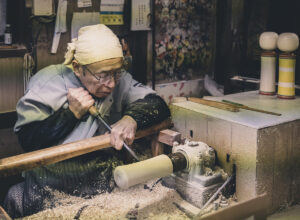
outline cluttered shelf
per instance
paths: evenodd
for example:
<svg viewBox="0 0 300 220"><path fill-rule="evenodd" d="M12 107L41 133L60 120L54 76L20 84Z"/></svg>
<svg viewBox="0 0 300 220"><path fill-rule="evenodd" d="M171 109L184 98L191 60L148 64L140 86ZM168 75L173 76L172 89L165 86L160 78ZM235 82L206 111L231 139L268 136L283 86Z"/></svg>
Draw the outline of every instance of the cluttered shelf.
<svg viewBox="0 0 300 220"><path fill-rule="evenodd" d="M26 47L24 45L20 44L6 45L0 44L0 58L17 57L23 57L27 51Z"/></svg>

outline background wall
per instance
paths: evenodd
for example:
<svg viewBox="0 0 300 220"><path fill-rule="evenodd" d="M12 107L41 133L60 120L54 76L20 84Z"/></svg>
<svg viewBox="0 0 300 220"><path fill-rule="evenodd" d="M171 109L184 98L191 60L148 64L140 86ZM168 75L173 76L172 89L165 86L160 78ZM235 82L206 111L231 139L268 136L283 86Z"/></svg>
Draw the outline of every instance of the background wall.
<svg viewBox="0 0 300 220"><path fill-rule="evenodd" d="M208 45L210 49L213 53L211 59L201 62L201 68L203 68L205 73L212 75L216 79L219 84L225 84L225 93L230 93L236 91L229 79L234 75L240 75L259 78L260 72L260 56L261 50L258 44L258 38L261 33L265 31L274 31L278 33L287 32L294 32L300 35L300 16L298 12L300 9L300 1L296 0L224 0L220 1L212 0L198 0L200 1L188 0L184 1L178 0L156 0L157 10L156 19L157 17L156 25L157 31L161 30L162 25L165 21L161 18L168 17L169 20L175 15L176 19L181 18L182 11L186 12L191 9L185 6L175 7L183 2L187 5L195 5L196 1L198 6L193 9L197 13L193 20L187 20L188 24L200 23L199 39L201 44ZM25 8L25 1L11 0L7 2L7 22L12 24L13 34L15 43L25 43L30 52L36 53L37 63L36 71L50 64L62 62L66 48L66 43L70 41L70 35L69 31L61 36L61 40L57 54L53 55L49 53L51 46L55 22L50 20L42 22L42 20L31 17L31 9ZM125 36L128 40L133 58L132 73L135 78L140 81L146 83L151 81L151 76L147 78L147 72L151 75L151 32L144 31L130 32L130 26L131 0L125 0L125 9L124 14L125 24L121 26L110 26L119 36ZM77 7L76 1L68 1L67 20L68 29L70 30L72 15L73 12L80 12L84 10ZM87 12L93 11L98 13L100 5L100 1L96 0L92 0L93 7L85 8ZM168 71L163 72L157 71L157 80L162 75L166 81L174 81ZM296 83L300 85L300 69L296 67ZM208 49L200 48L200 52L203 53ZM54 0L56 10L58 0ZM163 10L168 5L168 11ZM163 40L158 37L156 37L158 41ZM299 49L295 52L298 56ZM170 37L175 36L172 32Z"/></svg>
<svg viewBox="0 0 300 220"><path fill-rule="evenodd" d="M300 1L296 0L288 0L284 1L280 0L225 0L223 1L217 1L217 25L216 29L217 33L215 70L215 78L218 83L225 85L225 93L238 92L230 80L233 75L240 75L249 77L260 78L260 54L262 51L259 46L258 40L261 33L267 31L273 31L279 34L285 32L293 32L300 36L300 17L299 13L300 7ZM300 84L300 68L296 67L296 84ZM299 57L299 47L294 53Z"/></svg>

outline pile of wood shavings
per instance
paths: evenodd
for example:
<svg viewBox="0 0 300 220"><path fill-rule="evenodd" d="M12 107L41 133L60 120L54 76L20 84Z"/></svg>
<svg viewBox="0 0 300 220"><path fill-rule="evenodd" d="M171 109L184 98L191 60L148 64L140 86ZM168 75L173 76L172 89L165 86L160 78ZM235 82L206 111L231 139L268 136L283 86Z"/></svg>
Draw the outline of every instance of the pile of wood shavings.
<svg viewBox="0 0 300 220"><path fill-rule="evenodd" d="M161 219L170 220L174 220L189 219L186 215L175 206L173 202L180 202L182 199L176 191L163 186L159 182L151 191L148 189L144 189L144 184L140 184L125 190L117 188L111 193L101 194L89 199L72 196L56 191L53 192L56 202L56 208L49 208L34 215L23 218L23 220L42 219L61 219L65 220L74 219L83 219L81 220L90 219L104 220L113 219L153 219L157 220ZM153 181L146 184L150 186L154 183L153 182Z"/></svg>

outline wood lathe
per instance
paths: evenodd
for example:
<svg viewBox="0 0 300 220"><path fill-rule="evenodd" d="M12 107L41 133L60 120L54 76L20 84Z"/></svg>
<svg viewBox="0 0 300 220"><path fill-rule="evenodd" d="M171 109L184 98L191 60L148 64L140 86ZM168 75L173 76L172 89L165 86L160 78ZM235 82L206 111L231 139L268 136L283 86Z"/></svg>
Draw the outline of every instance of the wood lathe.
<svg viewBox="0 0 300 220"><path fill-rule="evenodd" d="M115 181L119 187L125 189L148 180L163 177L163 183L170 188L175 188L183 198L200 208L207 202L209 198L218 188L222 184L225 174L223 170L215 166L215 151L205 143L186 140L184 144L174 143L171 154L167 155L160 155L147 160L127 165L117 167L114 172L114 177Z"/></svg>

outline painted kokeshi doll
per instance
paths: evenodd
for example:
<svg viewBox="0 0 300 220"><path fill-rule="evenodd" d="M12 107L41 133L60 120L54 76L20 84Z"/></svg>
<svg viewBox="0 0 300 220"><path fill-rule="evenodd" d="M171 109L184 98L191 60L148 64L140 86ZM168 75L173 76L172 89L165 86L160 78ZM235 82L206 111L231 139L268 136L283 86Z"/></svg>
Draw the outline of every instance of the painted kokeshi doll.
<svg viewBox="0 0 300 220"><path fill-rule="evenodd" d="M296 55L292 52L294 51L298 48L299 44L299 40L298 36L294 33L284 33L280 34L277 41L277 45L278 49L282 51L282 52L279 57L279 77L277 97L279 98L288 99L294 99L295 97L295 73L296 59Z"/></svg>

